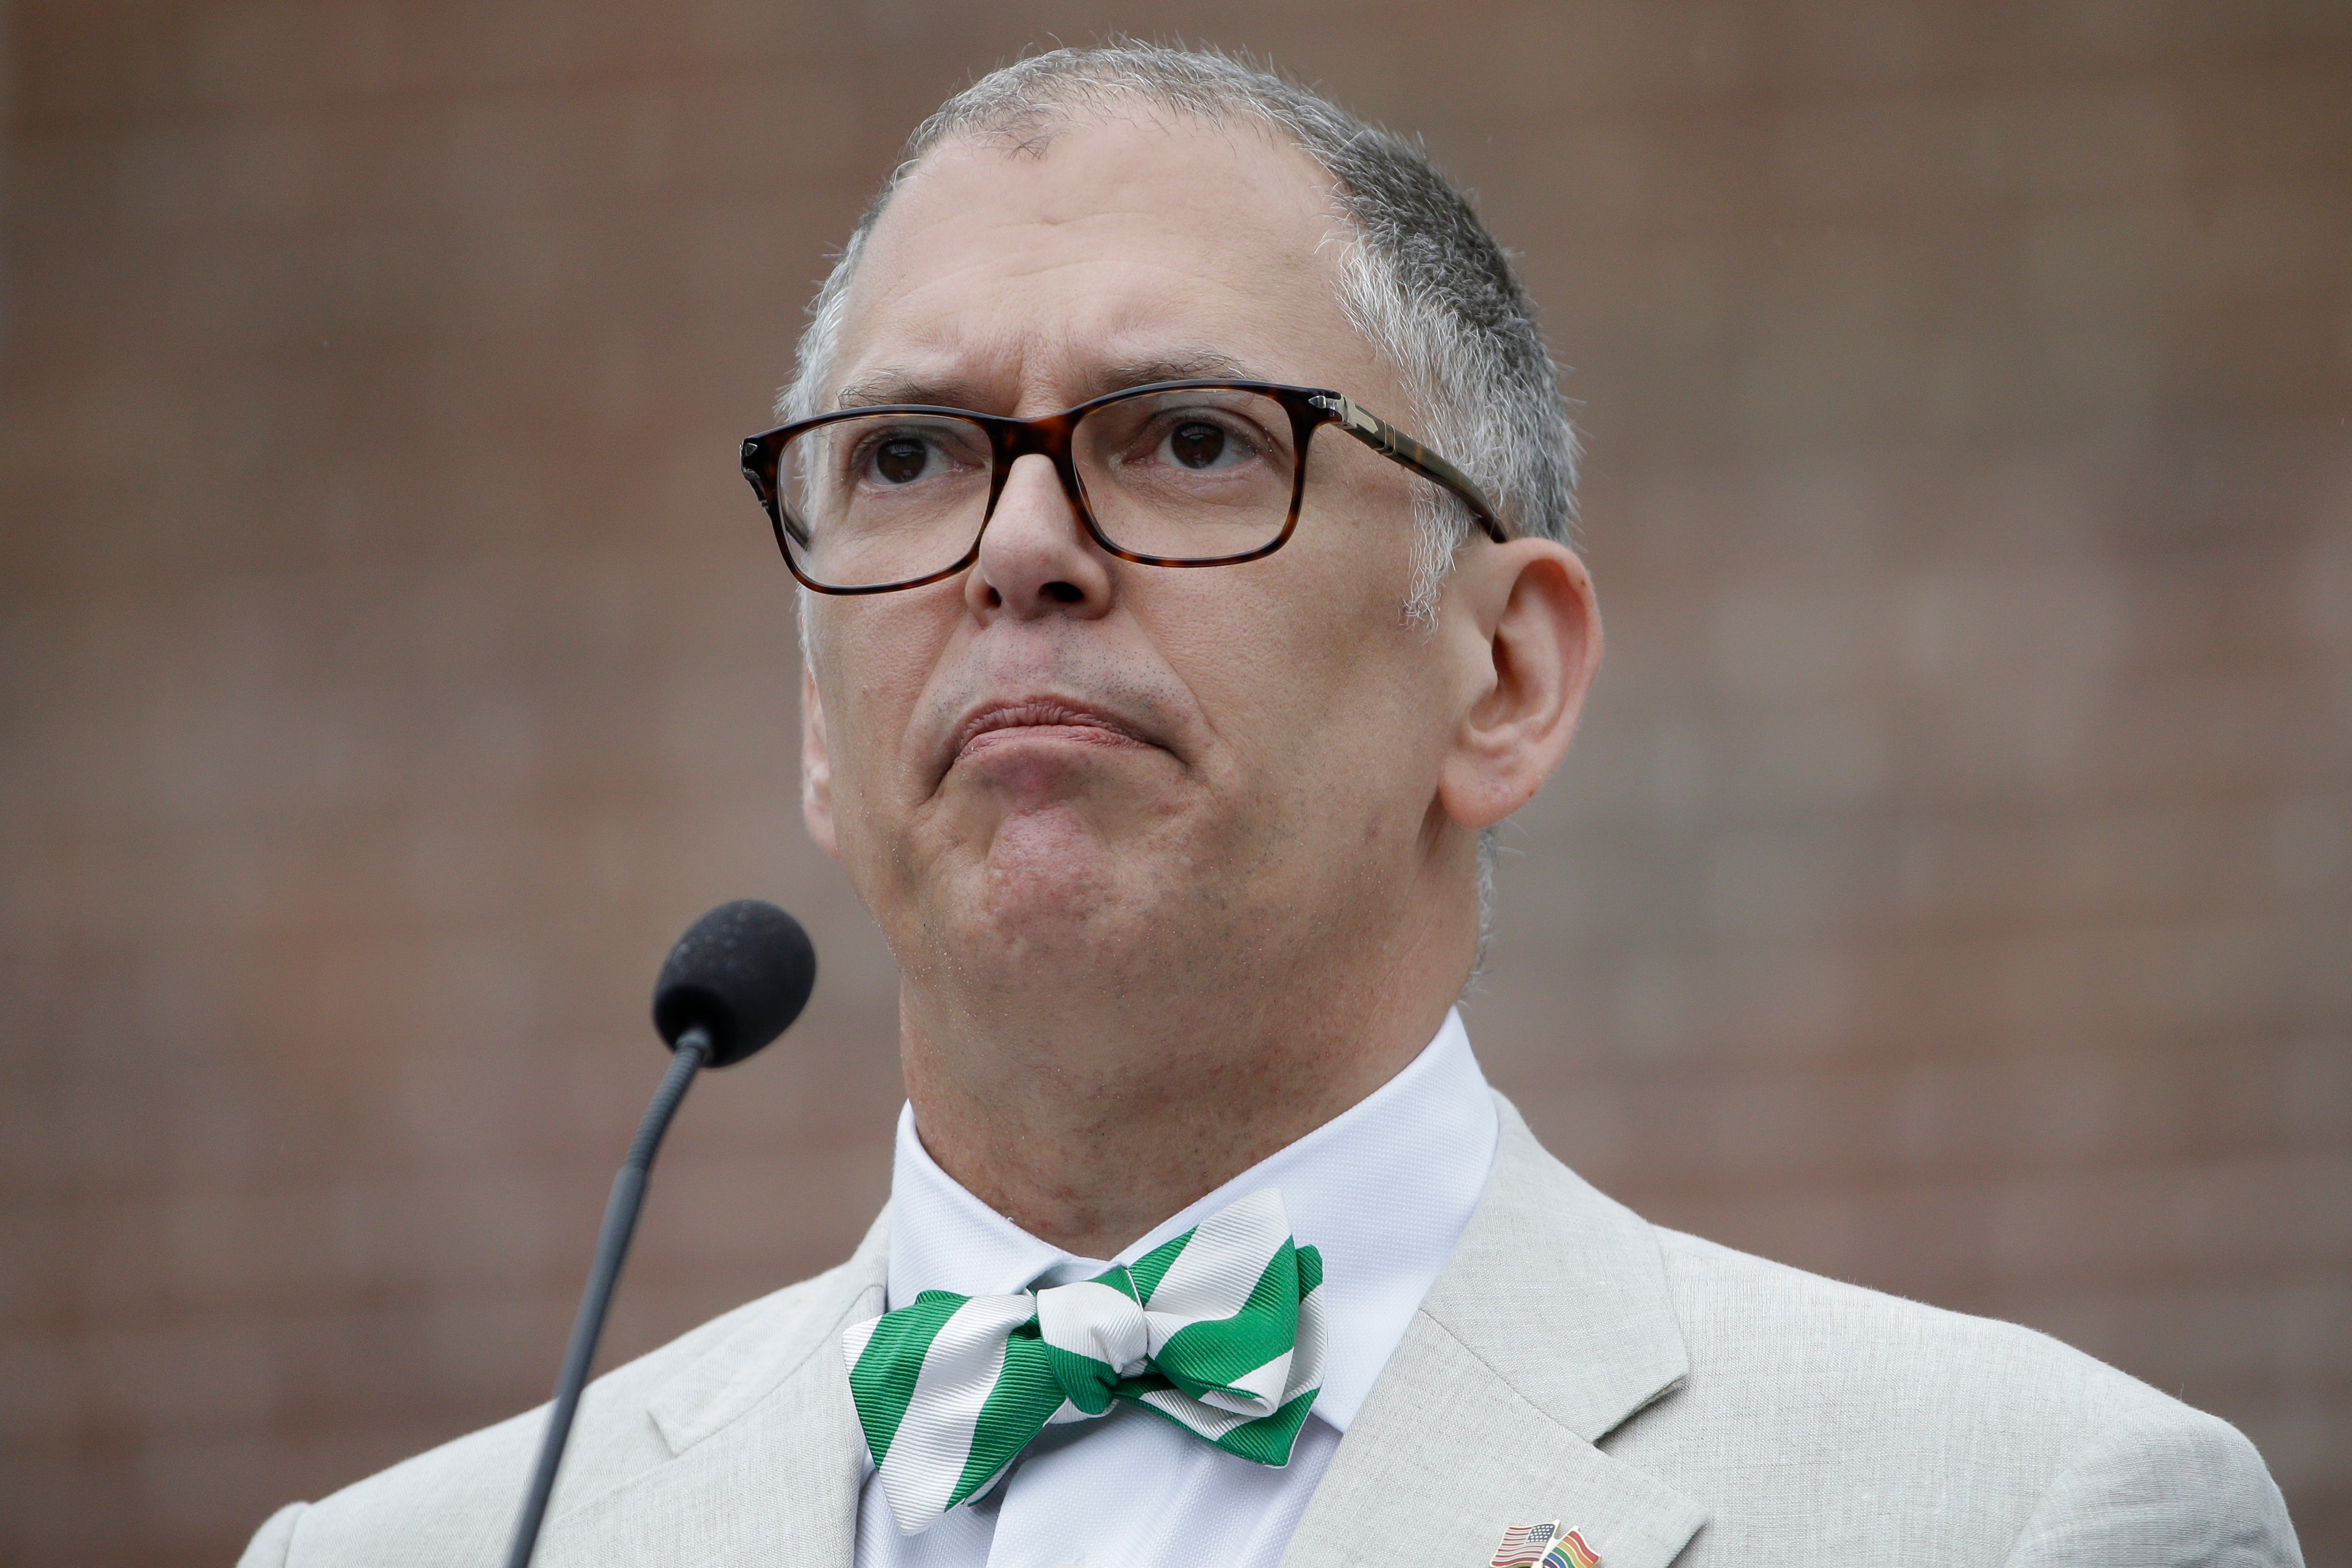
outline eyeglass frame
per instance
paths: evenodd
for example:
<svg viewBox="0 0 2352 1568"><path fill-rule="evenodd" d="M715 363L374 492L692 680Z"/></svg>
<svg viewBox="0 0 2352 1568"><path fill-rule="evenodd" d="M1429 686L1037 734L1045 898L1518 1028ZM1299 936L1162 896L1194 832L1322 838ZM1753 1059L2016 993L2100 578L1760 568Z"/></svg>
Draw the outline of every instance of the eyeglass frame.
<svg viewBox="0 0 2352 1568"><path fill-rule="evenodd" d="M1145 384L1106 394L1058 413L1028 420L941 405L888 405L846 408L785 424L744 438L740 448L743 473L768 515L781 552L794 579L814 592L847 597L921 587L956 575L972 566L1013 464L1024 456L1045 456L1055 468L1066 497L1092 541L1108 555L1136 563L1173 568L1228 566L1263 559L1287 543L1299 521L1311 436L1322 426L1334 424L1362 445L1453 493L1466 505L1484 532L1498 544L1509 538L1494 508L1472 480L1428 447L1333 390L1255 381L1189 379ZM1296 455L1291 499L1281 531L1266 543L1248 552L1212 558L1167 558L1128 550L1106 536L1084 494L1072 453L1073 432L1086 415L1102 405L1141 395L1194 390L1260 394L1282 405L1291 417ZM845 587L814 581L794 557L779 488L780 455L792 437L818 426L881 415L953 416L982 427L992 442L992 479L986 506L969 548L954 564L920 577L877 584Z"/></svg>

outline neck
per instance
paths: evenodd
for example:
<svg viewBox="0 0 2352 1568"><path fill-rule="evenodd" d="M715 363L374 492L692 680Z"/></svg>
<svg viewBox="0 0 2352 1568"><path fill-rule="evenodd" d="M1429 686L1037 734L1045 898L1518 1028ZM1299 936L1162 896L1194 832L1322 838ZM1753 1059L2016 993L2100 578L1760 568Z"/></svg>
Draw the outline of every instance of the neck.
<svg viewBox="0 0 2352 1568"><path fill-rule="evenodd" d="M917 1124L930 1158L969 1191L1030 1234L1083 1258L1109 1258L1163 1220L1360 1101L1403 1068L1433 1037L1467 975L1470 947L1454 920L1423 922L1396 943L1358 949L1346 972L1316 976L1293 966L1252 988L1204 983L1195 963L1191 984L1139 996L1132 971L1096 985L1066 977L971 994L964 987L923 985L911 972L902 986L902 1057Z"/></svg>

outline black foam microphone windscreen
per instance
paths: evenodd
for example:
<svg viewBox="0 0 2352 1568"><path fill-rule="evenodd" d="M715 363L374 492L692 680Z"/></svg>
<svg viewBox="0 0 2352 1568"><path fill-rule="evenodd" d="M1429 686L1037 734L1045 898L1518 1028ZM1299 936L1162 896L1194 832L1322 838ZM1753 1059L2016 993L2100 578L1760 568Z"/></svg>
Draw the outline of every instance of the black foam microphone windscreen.
<svg viewBox="0 0 2352 1568"><path fill-rule="evenodd" d="M674 1049L686 1031L699 1024L713 1042L707 1065L719 1068L740 1060L768 1045L796 1018L807 1002L814 984L816 960L811 941L794 917L765 900L740 900L716 907L696 921L677 942L659 972L652 1012L658 1034Z"/></svg>

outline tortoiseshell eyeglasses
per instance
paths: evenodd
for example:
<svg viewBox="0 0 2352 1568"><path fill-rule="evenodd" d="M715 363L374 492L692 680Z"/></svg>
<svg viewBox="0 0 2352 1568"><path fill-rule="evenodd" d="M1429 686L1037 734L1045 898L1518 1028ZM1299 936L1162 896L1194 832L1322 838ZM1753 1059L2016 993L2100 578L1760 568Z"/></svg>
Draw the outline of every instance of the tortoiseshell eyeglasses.
<svg viewBox="0 0 2352 1568"><path fill-rule="evenodd" d="M742 441L741 468L767 512L789 569L809 589L833 595L877 594L932 584L969 568L1014 461L1030 454L1046 456L1093 541L1111 556L1168 568L1232 565L1268 556L1288 541L1298 522L1309 442L1317 427L1334 424L1358 441L1458 496L1488 538L1507 538L1493 507L1468 479L1437 454L1334 391L1256 382L1186 380L1149 384L1096 398L1058 414L1025 420L927 405L851 408L779 426Z"/></svg>

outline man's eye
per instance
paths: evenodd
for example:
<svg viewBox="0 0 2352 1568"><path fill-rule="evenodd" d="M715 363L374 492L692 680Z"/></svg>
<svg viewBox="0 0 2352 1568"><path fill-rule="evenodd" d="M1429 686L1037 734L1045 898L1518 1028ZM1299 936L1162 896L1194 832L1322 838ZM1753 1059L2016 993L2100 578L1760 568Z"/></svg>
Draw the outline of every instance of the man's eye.
<svg viewBox="0 0 2352 1568"><path fill-rule="evenodd" d="M930 452L928 444L915 437L901 437L884 440L872 451L871 461L873 471L888 484L908 484L922 476Z"/></svg>
<svg viewBox="0 0 2352 1568"><path fill-rule="evenodd" d="M1248 447L1217 424L1202 420L1185 420L1174 426L1166 438L1166 450L1169 460L1186 470L1203 471L1230 467L1248 458Z"/></svg>

